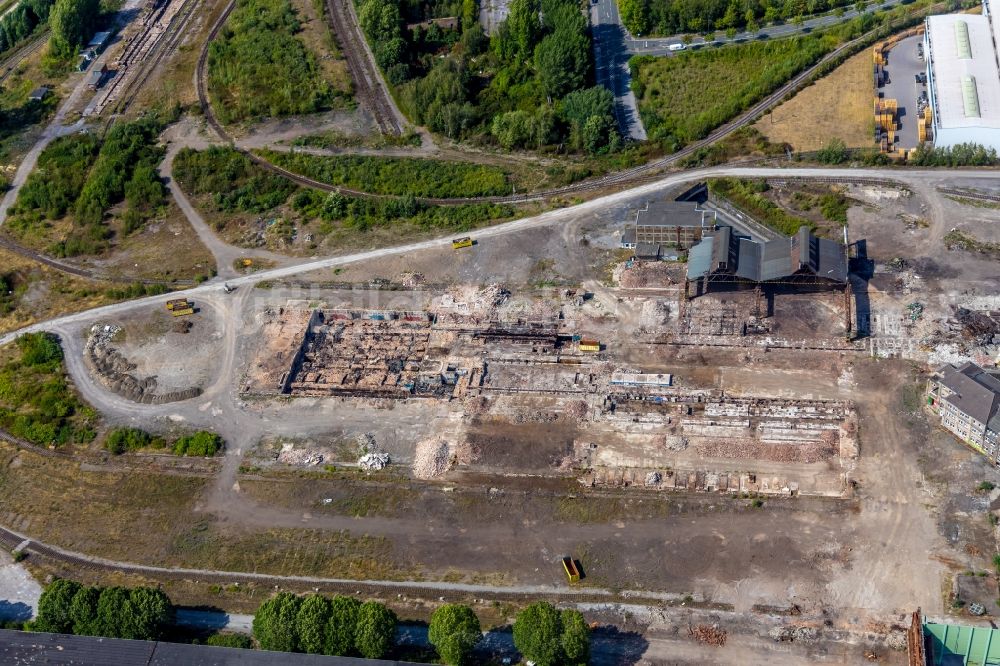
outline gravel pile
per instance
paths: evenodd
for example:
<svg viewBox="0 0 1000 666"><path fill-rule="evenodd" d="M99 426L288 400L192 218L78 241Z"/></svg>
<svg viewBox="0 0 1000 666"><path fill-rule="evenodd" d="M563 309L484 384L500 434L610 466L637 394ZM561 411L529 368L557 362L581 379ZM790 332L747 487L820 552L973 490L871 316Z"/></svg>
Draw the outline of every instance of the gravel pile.
<svg viewBox="0 0 1000 666"><path fill-rule="evenodd" d="M417 478L428 479L441 475L448 470L450 463L450 449L448 443L444 440L436 438L421 440L417 445L413 465L413 473Z"/></svg>

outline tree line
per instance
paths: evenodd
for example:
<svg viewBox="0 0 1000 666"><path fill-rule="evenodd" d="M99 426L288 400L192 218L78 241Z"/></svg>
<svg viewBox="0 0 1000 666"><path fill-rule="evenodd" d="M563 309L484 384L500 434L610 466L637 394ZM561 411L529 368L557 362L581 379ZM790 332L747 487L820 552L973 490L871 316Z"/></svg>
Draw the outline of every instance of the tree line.
<svg viewBox="0 0 1000 666"><path fill-rule="evenodd" d="M167 447L167 442L165 438L153 435L143 430L130 427L121 427L110 430L105 438L104 446L110 452L117 455L146 448L162 449ZM212 457L224 448L224 440L216 433L204 431L197 432L177 438L170 447L172 452L176 455Z"/></svg>
<svg viewBox="0 0 1000 666"><path fill-rule="evenodd" d="M763 25L792 21L799 21L806 16L856 4L858 0L618 0L622 22L633 35L671 35L681 33L699 33L713 39L716 31L725 31L731 35L740 30L755 32Z"/></svg>
<svg viewBox="0 0 1000 666"><path fill-rule="evenodd" d="M33 631L140 640L159 640L174 620L174 609L169 598L162 590L146 587L137 588L86 586L70 580L58 579L47 585L39 600L36 619L26 627Z"/></svg>

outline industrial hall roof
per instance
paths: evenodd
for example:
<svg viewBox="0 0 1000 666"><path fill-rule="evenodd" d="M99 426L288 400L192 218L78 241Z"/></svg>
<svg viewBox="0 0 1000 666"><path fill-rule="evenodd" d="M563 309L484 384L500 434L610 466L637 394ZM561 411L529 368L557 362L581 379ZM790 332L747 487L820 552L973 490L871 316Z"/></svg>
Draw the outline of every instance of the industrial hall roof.
<svg viewBox="0 0 1000 666"><path fill-rule="evenodd" d="M0 630L0 664L7 666L24 666L36 664L76 666L225 666L269 666L275 664L285 664L307 666L389 666L409 664L405 662L303 654L284 653L161 642L115 639L96 637Z"/></svg>
<svg viewBox="0 0 1000 666"><path fill-rule="evenodd" d="M754 282L765 282L801 275L809 275L845 284L848 277L848 263L846 247L838 242L819 238L813 235L807 227L801 227L793 237L760 243L744 236L738 236L731 227L723 226L711 234L706 234L700 242L690 249L688 263L688 279L693 280L712 275L722 275Z"/></svg>
<svg viewBox="0 0 1000 666"><path fill-rule="evenodd" d="M993 431L1000 432L1000 379L973 363L968 362L960 367L948 364L939 368L940 383L953 392L944 399L957 409L983 424L987 424Z"/></svg>

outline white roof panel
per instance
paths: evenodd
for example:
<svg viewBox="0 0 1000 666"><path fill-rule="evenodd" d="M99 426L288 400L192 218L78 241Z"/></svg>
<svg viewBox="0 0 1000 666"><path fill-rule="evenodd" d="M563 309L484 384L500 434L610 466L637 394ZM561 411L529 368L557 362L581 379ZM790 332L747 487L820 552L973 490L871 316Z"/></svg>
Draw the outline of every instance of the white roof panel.
<svg viewBox="0 0 1000 666"><path fill-rule="evenodd" d="M979 15L951 14L927 18L930 65L935 88L936 120L941 128L972 127L1000 128L1000 74L990 28L991 17Z"/></svg>

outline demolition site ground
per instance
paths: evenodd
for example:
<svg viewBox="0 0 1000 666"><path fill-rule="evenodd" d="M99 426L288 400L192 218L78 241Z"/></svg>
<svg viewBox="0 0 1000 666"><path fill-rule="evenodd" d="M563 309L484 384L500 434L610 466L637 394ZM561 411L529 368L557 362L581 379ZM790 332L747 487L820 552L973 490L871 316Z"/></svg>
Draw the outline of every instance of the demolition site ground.
<svg viewBox="0 0 1000 666"><path fill-rule="evenodd" d="M7 522L44 539L111 558L169 565L345 578L444 581L510 591L570 591L559 563L564 555L578 559L586 576L573 588L598 595L624 590L637 604L689 605L730 618L751 613L763 622L851 632L856 645L883 645L907 612L945 613L952 588L964 572L987 570L995 547L986 514L990 499L967 500L977 482L998 477L988 464L934 427L921 406L925 371L944 361L995 356L997 344L981 329L999 307L987 259L966 250L944 250L935 224L901 224L891 236L875 220L919 214L928 204L907 190L852 190L851 235L867 238L867 275L854 274L850 288L802 291L789 287L716 290L689 300L684 296L686 263L634 261L617 246L620 232L642 200L554 229L535 229L459 250L429 250L206 297L182 324L164 312L147 311L62 333L73 377L81 394L104 413L108 422L164 429L208 423L228 441L224 457L169 472L188 479L149 497L119 476L132 456L90 462L72 473L54 473L65 461L9 452L20 472L4 493ZM30 505L71 496L81 485L116 488L97 503L103 514L127 505L131 532L148 535L138 544L78 505L38 518ZM971 214L959 201L934 201L944 212ZM193 521L163 521L170 514L192 515ZM972 208L976 218L996 213Z"/></svg>

